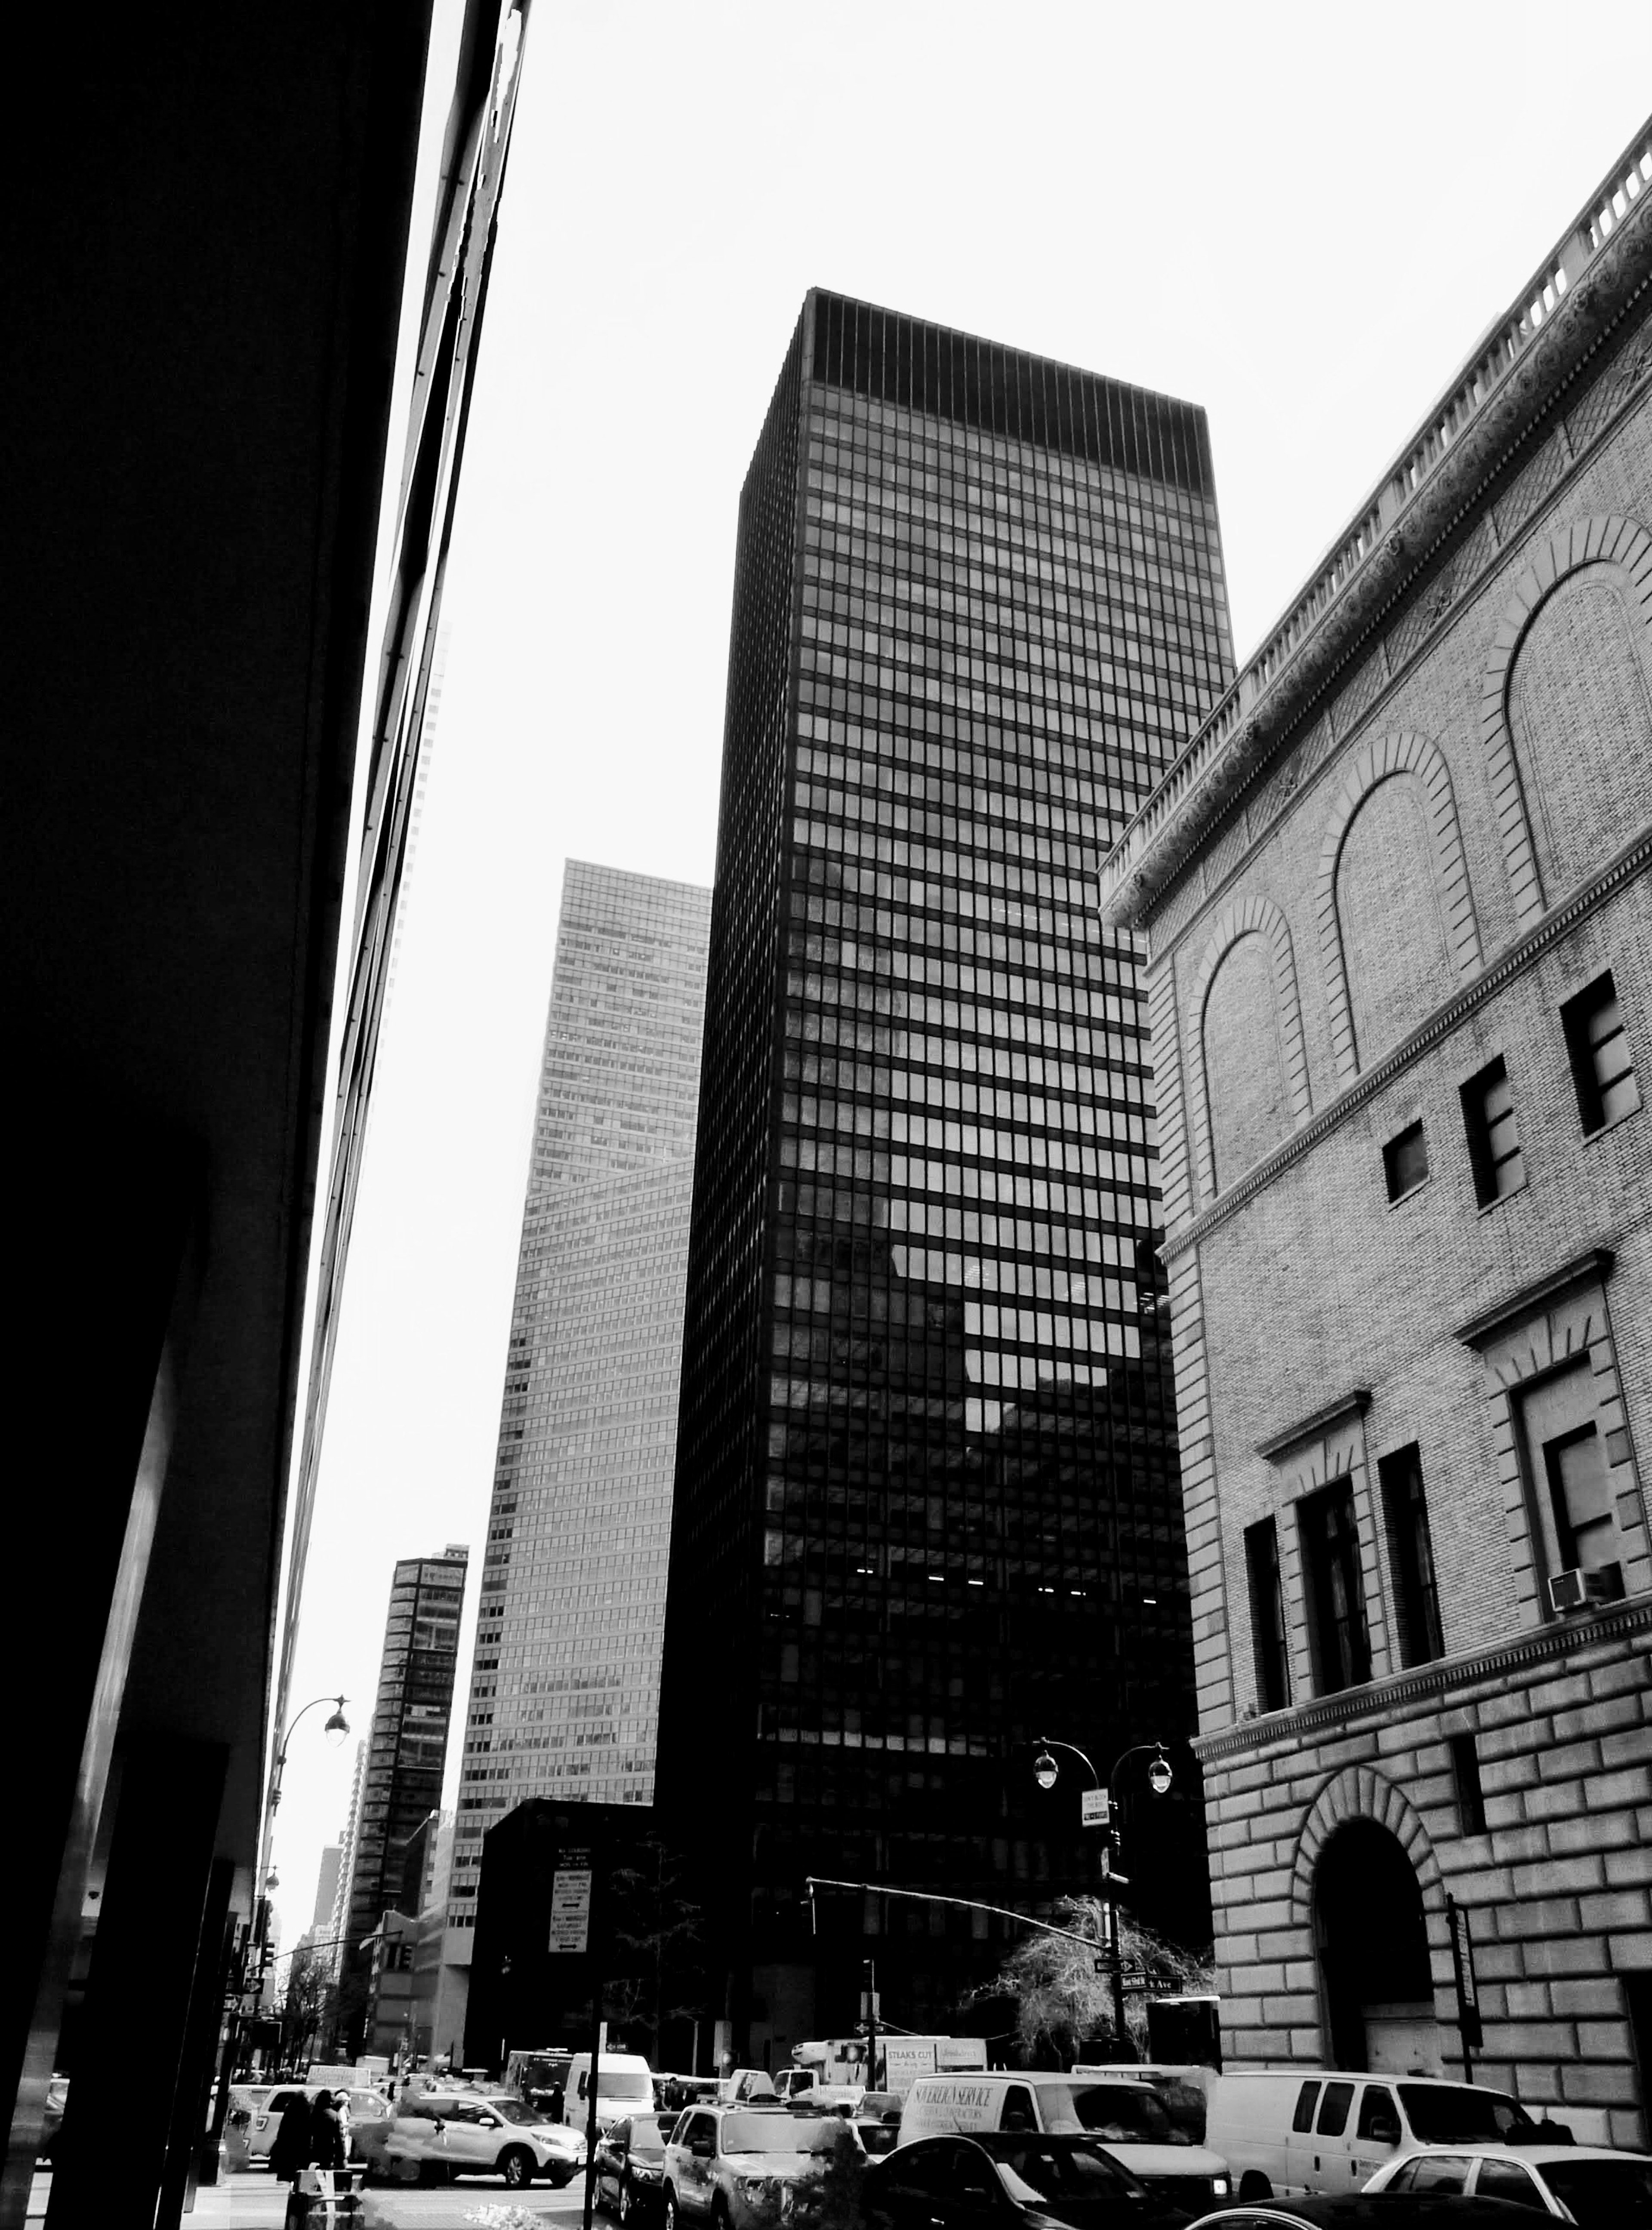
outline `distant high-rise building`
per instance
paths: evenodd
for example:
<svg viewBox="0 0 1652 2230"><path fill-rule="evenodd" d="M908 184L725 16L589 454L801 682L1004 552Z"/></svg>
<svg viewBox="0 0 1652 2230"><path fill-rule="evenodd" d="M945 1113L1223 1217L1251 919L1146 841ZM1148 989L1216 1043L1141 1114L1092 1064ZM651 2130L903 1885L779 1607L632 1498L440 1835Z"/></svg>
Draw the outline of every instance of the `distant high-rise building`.
<svg viewBox="0 0 1652 2230"><path fill-rule="evenodd" d="M822 1894L816 1938L801 1892L810 1872L1022 1905L1095 1885L1100 1847L1079 1834L1076 1767L1048 1797L1032 1784L1033 1738L1047 1733L1091 1750L1101 1772L1139 1740L1183 1744L1194 1728L1189 1602L1169 1354L1160 1331L1153 1245L1161 1221L1150 1080L1134 944L1100 930L1094 883L1100 854L1230 676L1231 655L1206 422L1194 407L819 292L809 295L741 498L662 1699L661 1784L719 1845L737 2047L747 2059L854 2020L861 1956L878 1955L886 2013L907 2027L946 2026L959 1984L1003 1957L984 1918ZM1123 1778L1147 1910L1167 1926L1209 1929L1195 1767L1178 1748L1177 1794L1148 1817L1140 1778Z"/></svg>
<svg viewBox="0 0 1652 2230"><path fill-rule="evenodd" d="M466 1547L449 1545L440 1556L399 1559L395 1567L378 1692L361 1782L346 1905L346 1937L341 1965L340 2018L346 2043L355 2042L365 2006L369 1962L360 1947L377 1928L385 1908L398 1901L405 1847L429 1814L439 1806L457 1663L458 1638L468 1558Z"/></svg>
<svg viewBox="0 0 1652 2230"><path fill-rule="evenodd" d="M345 1945L348 1937L350 1895L368 1748L365 1740L357 1743L352 1775L348 1814L339 1836L339 1859L327 1934L327 1963L335 1981L343 1971Z"/></svg>
<svg viewBox="0 0 1652 2230"><path fill-rule="evenodd" d="M473 1926L481 1836L504 1812L530 1795L642 1803L652 1799L661 1644L675 1453L680 1352L711 894L692 886L572 861L566 866L513 1315L455 1842L449 1931Z"/></svg>
<svg viewBox="0 0 1652 2230"><path fill-rule="evenodd" d="M338 1892L344 1848L341 1842L325 1847L321 1853L319 1869L317 1889L311 1925L319 1940L329 1930Z"/></svg>

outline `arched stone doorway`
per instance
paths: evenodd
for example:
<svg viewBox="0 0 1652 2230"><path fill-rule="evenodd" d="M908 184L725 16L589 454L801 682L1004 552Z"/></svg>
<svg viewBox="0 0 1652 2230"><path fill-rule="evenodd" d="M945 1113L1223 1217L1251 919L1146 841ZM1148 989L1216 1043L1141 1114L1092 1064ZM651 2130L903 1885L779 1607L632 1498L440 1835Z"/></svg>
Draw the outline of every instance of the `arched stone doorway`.
<svg viewBox="0 0 1652 2230"><path fill-rule="evenodd" d="M1324 1843L1313 1872L1313 1911L1329 2065L1350 2070L1437 2074L1443 2072L1443 2038L1436 2021L1422 1889L1406 1851L1390 1829L1368 1817L1354 1817L1339 1825Z"/></svg>

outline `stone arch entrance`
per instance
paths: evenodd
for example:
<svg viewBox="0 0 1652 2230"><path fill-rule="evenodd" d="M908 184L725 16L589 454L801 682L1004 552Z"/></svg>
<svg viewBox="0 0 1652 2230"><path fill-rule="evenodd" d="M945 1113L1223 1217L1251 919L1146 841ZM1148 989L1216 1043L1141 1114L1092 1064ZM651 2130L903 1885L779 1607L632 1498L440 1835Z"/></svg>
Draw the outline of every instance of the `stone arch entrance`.
<svg viewBox="0 0 1652 2230"><path fill-rule="evenodd" d="M1355 2069L1442 2073L1448 2041L1436 2020L1429 1936L1435 1959L1447 1960L1443 1881L1426 1828L1400 1788L1371 1766L1346 1767L1324 1784L1303 1822L1293 1869L1291 1905L1294 1920L1313 1941L1326 2064Z"/></svg>
<svg viewBox="0 0 1652 2230"><path fill-rule="evenodd" d="M1347 2069L1441 2074L1443 2040L1436 2020L1428 1936L1421 1885L1404 1847L1391 1832L1375 1820L1358 1817L1344 1823L1326 1840L1313 1874L1313 1912L1329 2065Z"/></svg>

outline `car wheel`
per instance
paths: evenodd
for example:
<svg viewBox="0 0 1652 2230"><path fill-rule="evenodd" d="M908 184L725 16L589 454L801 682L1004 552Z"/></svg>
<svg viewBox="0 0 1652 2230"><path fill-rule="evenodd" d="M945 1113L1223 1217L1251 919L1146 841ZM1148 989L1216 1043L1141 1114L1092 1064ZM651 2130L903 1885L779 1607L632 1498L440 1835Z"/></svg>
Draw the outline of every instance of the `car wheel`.
<svg viewBox="0 0 1652 2230"><path fill-rule="evenodd" d="M1273 2196L1273 2188L1268 2176L1258 2171L1248 2171L1242 2176L1237 2196L1242 2202L1251 2203L1270 2200Z"/></svg>
<svg viewBox="0 0 1652 2230"><path fill-rule="evenodd" d="M533 2156L524 2148L512 2147L505 2151L499 2161L499 2169L507 2188L513 2189L522 2188L532 2183L535 2165Z"/></svg>
<svg viewBox="0 0 1652 2230"><path fill-rule="evenodd" d="M680 2214L674 2191L668 2186L663 2195L663 2221L664 2230L681 2230Z"/></svg>
<svg viewBox="0 0 1652 2230"><path fill-rule="evenodd" d="M620 2182L617 2211L617 2216L623 2230L630 2223L633 2211L633 2202L628 2177Z"/></svg>

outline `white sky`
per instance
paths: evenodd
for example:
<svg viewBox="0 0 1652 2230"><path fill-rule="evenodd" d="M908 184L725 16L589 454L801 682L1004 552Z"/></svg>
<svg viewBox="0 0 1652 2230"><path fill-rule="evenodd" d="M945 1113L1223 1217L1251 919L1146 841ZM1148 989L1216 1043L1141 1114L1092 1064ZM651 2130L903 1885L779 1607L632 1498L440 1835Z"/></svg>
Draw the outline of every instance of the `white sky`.
<svg viewBox="0 0 1652 2230"><path fill-rule="evenodd" d="M562 862L569 856L709 884L713 866L733 540L739 487L806 287L819 285L1203 403L1210 414L1236 635L1242 660L1292 596L1486 326L1507 306L1639 126L1652 94L1652 11L1642 0L1599 0L1581 17L1514 0L1164 5L960 1L538 0L530 33L466 455L447 607L451 637L439 732L382 1057L346 1283L293 1698L344 1688L367 1726L393 1559L463 1540L474 1551L455 1723L462 1714ZM308 1924L320 1847L343 1822L354 1744L327 1750L314 1713L293 1743L275 1844L285 1943Z"/></svg>

